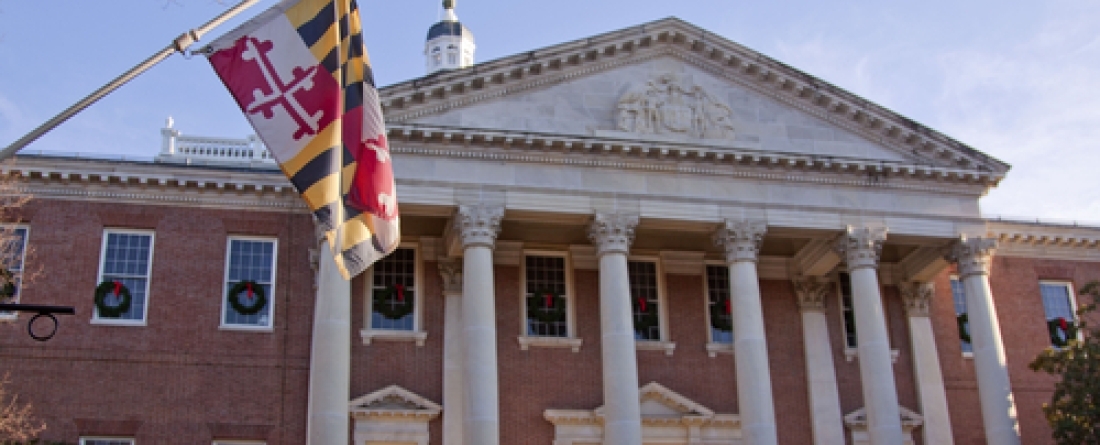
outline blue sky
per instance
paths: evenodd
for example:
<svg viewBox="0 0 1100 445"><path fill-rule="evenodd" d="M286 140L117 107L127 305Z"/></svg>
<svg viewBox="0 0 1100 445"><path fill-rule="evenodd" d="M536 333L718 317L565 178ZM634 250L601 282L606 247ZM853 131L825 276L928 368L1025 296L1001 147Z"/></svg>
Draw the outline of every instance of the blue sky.
<svg viewBox="0 0 1100 445"><path fill-rule="evenodd" d="M824 1L670 0L604 0L512 1L458 0L458 16L477 36L477 60L485 61L674 15L828 81L940 131L1013 165L1006 180L981 202L984 214L1100 222L1100 2L1075 0L1013 1ZM218 14L236 0L0 0L0 145L6 145L99 86L168 44L174 37ZM170 114L184 134L243 137L252 131L204 59L174 56L28 147L32 150L116 154L150 158L160 149L160 129ZM380 86L423 75L423 40L427 29L440 15L439 0L360 0L369 51ZM265 0L241 16L250 17L276 2ZM206 42L239 23L240 19L207 35Z"/></svg>

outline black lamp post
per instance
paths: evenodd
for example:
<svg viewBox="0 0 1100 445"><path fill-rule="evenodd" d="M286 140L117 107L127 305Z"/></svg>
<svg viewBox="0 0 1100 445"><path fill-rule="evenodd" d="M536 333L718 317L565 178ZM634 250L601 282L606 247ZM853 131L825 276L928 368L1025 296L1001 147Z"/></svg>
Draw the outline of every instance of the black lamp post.
<svg viewBox="0 0 1100 445"><path fill-rule="evenodd" d="M28 322L27 331L31 338L38 341L46 341L52 338L55 334L58 327L58 322L54 314L69 315L75 315L74 307L21 304L12 304L0 303L0 311L32 312L36 314ZM48 333L38 332L34 329L35 322L44 317L53 322Z"/></svg>

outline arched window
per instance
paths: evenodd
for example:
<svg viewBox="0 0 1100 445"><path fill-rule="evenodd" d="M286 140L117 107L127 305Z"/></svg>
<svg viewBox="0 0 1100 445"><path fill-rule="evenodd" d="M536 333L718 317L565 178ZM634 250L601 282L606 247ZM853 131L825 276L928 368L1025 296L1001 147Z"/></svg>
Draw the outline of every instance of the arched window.
<svg viewBox="0 0 1100 445"><path fill-rule="evenodd" d="M432 52L432 56L433 66L439 66L442 62L442 57L441 48L437 46L437 47L433 48Z"/></svg>
<svg viewBox="0 0 1100 445"><path fill-rule="evenodd" d="M448 64L452 65L456 65L458 62L458 50L456 46L452 44L448 46Z"/></svg>

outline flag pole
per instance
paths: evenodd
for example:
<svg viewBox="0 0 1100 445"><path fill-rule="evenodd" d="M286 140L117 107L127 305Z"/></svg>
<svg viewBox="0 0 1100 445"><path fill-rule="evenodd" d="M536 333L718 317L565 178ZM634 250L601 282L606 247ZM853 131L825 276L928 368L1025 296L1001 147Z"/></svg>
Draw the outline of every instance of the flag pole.
<svg viewBox="0 0 1100 445"><path fill-rule="evenodd" d="M1 151L0 152L0 161L11 157L19 150L55 128L70 118L176 52L182 52L208 32L248 8L259 2L259 0L244 0L200 27L187 31L175 39L167 46L150 57L55 116Z"/></svg>

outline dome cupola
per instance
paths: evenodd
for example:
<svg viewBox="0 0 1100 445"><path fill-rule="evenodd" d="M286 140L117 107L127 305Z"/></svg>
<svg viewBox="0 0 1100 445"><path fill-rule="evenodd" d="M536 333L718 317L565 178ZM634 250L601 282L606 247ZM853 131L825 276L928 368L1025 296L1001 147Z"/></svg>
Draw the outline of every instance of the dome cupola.
<svg viewBox="0 0 1100 445"><path fill-rule="evenodd" d="M443 0L443 6L445 11L443 20L433 25L429 30L425 47L426 65L427 74L431 74L439 71L465 68L473 65L475 45L473 36L469 29L459 22L454 10L455 0Z"/></svg>

